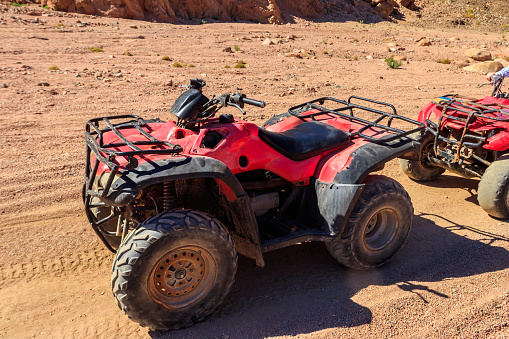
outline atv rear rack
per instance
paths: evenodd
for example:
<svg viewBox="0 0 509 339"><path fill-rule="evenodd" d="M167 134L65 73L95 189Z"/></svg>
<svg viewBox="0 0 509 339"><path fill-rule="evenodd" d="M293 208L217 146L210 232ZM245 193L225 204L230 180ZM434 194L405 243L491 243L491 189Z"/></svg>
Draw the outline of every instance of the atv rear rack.
<svg viewBox="0 0 509 339"><path fill-rule="evenodd" d="M330 114L339 116L349 121L365 125L357 131L343 131L351 137L357 136L373 142L389 142L414 133L422 131L425 127L424 124L403 116L397 114L395 107L390 104L370 99L354 96L350 96L347 102L346 101L330 97L323 97L289 108L288 113L302 120L309 118L316 121L315 117L319 115ZM388 112L373 108L352 103L352 99L369 102L381 106L389 107L392 112ZM356 109L369 112L379 115L377 119L371 121L355 116L353 111ZM402 121L417 126L407 131L390 126L394 120ZM388 135L385 133L379 138L365 134L365 130L375 128L390 133ZM320 106L327 101L343 105L342 107L331 109ZM303 115L299 113L314 109L318 112ZM349 110L349 115L344 112Z"/></svg>
<svg viewBox="0 0 509 339"><path fill-rule="evenodd" d="M496 103L492 105L484 105L466 98L461 98L455 95L447 95L439 98L442 99L438 102L432 101L436 106L443 109L437 125L428 119L426 119L427 130L434 135L436 140L440 140L452 144L463 145L472 148L481 147L488 137L467 133L469 126L478 119L487 120L493 122L501 121L504 122L509 122L509 106ZM463 125L462 138L459 140L450 139L443 136L439 133L442 128L445 121L447 120L456 122Z"/></svg>

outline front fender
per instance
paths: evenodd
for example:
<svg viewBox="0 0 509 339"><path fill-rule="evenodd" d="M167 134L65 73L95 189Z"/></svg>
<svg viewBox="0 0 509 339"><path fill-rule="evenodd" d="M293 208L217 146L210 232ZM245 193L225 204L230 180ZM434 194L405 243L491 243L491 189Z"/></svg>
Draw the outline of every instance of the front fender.
<svg viewBox="0 0 509 339"><path fill-rule="evenodd" d="M213 178L223 181L236 197L240 197L244 195L245 191L231 171L225 164L218 160L207 157L198 156L194 157L177 157L161 160L143 163L131 170L125 170L118 173L122 176L112 184L110 193L103 199L106 204L119 207L124 206L133 201L133 200L143 188L156 184L174 180L194 178Z"/></svg>
<svg viewBox="0 0 509 339"><path fill-rule="evenodd" d="M111 186L111 192L102 201L111 206L124 206L132 202L142 189L152 185L181 179L200 178L212 178L221 183L221 189L229 191L224 195L229 195L228 203L237 216L237 221L235 225L235 232L232 236L238 252L250 258L254 259L259 266L263 266L264 262L261 250L260 241L255 215L248 197L245 191L229 168L219 160L207 157L199 156L174 157L167 159L144 163L131 170L126 170L119 172L120 176Z"/></svg>

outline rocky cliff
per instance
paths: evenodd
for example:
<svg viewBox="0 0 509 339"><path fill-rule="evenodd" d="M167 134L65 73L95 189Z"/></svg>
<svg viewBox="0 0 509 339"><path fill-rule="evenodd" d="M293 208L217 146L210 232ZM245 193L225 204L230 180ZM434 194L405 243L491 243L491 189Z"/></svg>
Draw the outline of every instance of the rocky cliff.
<svg viewBox="0 0 509 339"><path fill-rule="evenodd" d="M61 11L74 12L142 20L165 22L174 22L179 19L198 18L213 18L226 21L234 19L245 20L266 23L283 23L281 7L289 8L297 15L307 17L315 17L323 8L317 0L305 0L301 1L281 0L243 0L239 1L229 0L41 0L42 4Z"/></svg>
<svg viewBox="0 0 509 339"><path fill-rule="evenodd" d="M180 19L196 18L201 19L211 18L222 21L243 20L255 22L279 24L290 21L294 17L312 19L331 13L348 14L356 12L362 18L373 14L377 15L388 16L398 12L400 5L415 10L414 0L398 0L400 4L394 0L236 0L100 0L0 0L0 2L15 2L19 3L34 2L58 11L74 12L91 15L96 15L149 21L166 22L176 22Z"/></svg>

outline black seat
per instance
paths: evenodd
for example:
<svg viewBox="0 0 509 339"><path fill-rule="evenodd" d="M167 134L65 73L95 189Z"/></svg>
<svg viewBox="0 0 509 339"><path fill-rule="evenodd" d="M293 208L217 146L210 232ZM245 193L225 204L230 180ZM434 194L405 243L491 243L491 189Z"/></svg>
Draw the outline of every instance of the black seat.
<svg viewBox="0 0 509 339"><path fill-rule="evenodd" d="M262 140L282 154L295 161L303 160L314 156L331 149L341 146L349 141L349 136L344 132L328 124L315 121L308 121L282 132L278 132L268 131L264 129L260 129L258 134L261 140Z"/></svg>

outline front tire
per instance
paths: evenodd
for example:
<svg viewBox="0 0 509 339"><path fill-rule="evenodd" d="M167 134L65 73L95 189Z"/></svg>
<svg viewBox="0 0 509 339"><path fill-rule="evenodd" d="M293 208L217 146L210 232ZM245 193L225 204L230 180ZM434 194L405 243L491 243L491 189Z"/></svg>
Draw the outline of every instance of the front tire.
<svg viewBox="0 0 509 339"><path fill-rule="evenodd" d="M136 228L121 245L115 258L112 271L112 289L118 305L131 319L154 330L167 330L185 327L201 320L212 312L222 301L229 291L233 283L237 267L237 256L231 236L222 224L218 220L200 212L188 210L173 210L151 218Z"/></svg>
<svg viewBox="0 0 509 339"><path fill-rule="evenodd" d="M431 133L427 133L422 136L418 140L421 144L421 160L415 160L399 159L400 166L403 172L411 179L418 181L429 181L433 180L437 178L443 173L444 173L445 169L434 165L430 163L427 159L428 153L433 152L434 141L434 137Z"/></svg>
<svg viewBox="0 0 509 339"><path fill-rule="evenodd" d="M382 176L369 176L364 182L366 186L358 199L342 233L326 245L333 257L340 263L350 268L362 270L373 268L384 264L400 250L407 238L412 227L413 209L409 196L402 186L395 180Z"/></svg>
<svg viewBox="0 0 509 339"><path fill-rule="evenodd" d="M509 218L509 159L504 159L493 162L486 170L482 177L478 187L478 201L480 206L490 215L497 218L505 219Z"/></svg>

